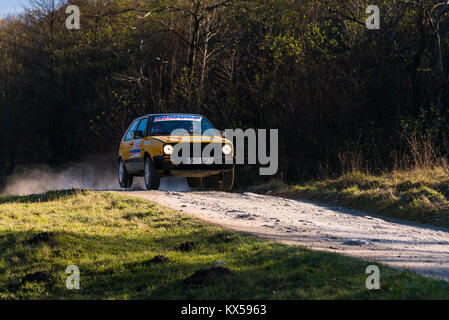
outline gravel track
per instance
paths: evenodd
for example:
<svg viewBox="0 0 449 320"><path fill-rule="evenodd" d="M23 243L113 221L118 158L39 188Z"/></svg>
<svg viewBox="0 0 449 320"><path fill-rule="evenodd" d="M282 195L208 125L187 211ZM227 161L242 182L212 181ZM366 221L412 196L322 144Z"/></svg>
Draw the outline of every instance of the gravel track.
<svg viewBox="0 0 449 320"><path fill-rule="evenodd" d="M122 193L150 200L172 209L190 214L212 223L236 230L247 232L257 236L290 244L294 244L317 250L342 253L347 255L384 263L397 268L407 268L423 275L449 280L449 230L388 218L381 217L339 207L327 206L305 201L301 201L251 193L233 193L210 191L190 191L185 182L177 180L170 182L168 178L157 191L129 190Z"/></svg>

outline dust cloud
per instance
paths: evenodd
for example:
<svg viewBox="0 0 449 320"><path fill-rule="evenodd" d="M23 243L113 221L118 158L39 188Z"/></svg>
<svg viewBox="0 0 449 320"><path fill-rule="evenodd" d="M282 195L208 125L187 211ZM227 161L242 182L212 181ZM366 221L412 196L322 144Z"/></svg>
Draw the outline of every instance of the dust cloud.
<svg viewBox="0 0 449 320"><path fill-rule="evenodd" d="M52 167L40 164L24 166L17 166L7 180L5 188L1 192L2 195L23 195L43 193L52 190L77 189L118 189L116 164L113 160L99 157L91 157L79 162L66 163L56 167Z"/></svg>
<svg viewBox="0 0 449 320"><path fill-rule="evenodd" d="M7 180L6 185L0 192L0 195L21 195L38 194L53 190L81 189L100 190L121 190L118 184L117 171L117 162L113 159L98 157L91 157L83 161L67 163L56 167L51 167L47 165L39 165L17 166ZM169 191L190 191L185 178L170 178L161 178L160 190ZM137 190L141 190L145 189L143 178L135 176L132 189Z"/></svg>
<svg viewBox="0 0 449 320"><path fill-rule="evenodd" d="M176 177L166 177L161 179L159 190L164 191L171 191L182 192L191 191L192 189L188 186L186 178Z"/></svg>

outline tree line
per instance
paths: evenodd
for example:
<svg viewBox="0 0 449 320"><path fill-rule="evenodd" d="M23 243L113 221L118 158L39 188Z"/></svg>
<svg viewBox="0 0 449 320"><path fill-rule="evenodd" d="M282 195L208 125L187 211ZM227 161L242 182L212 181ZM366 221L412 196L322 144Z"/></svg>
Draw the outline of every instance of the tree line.
<svg viewBox="0 0 449 320"><path fill-rule="evenodd" d="M123 0L117 1L95 0L33 0L21 15L0 20L0 177L6 177L18 164L41 163L55 164L77 159L87 154L115 153L121 137L132 119L142 114L164 112L188 112L204 114L219 128L279 128L280 177L288 181L307 179L326 174L338 174L354 161L373 171L391 169L395 158L407 156L410 136L432 136L432 142L441 154L449 154L448 128L449 47L447 2L432 0L245 0ZM66 29L66 7L70 4L80 7L81 23L79 31ZM380 30L368 30L365 24L369 4L380 7Z"/></svg>

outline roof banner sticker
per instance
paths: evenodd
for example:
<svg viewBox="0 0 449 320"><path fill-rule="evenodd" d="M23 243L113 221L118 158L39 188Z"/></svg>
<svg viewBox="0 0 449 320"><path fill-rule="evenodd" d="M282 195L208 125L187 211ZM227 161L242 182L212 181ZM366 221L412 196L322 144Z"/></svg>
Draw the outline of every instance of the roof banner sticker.
<svg viewBox="0 0 449 320"><path fill-rule="evenodd" d="M201 121L202 119L202 117L198 116L193 116L176 115L172 116L159 116L155 117L154 122L165 121Z"/></svg>

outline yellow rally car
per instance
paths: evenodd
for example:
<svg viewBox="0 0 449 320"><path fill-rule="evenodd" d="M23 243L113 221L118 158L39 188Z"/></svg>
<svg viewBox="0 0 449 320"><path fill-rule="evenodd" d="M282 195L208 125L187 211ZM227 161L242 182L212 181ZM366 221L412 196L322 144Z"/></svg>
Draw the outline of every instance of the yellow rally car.
<svg viewBox="0 0 449 320"><path fill-rule="evenodd" d="M203 184L203 180L207 179L207 185L223 190L230 191L234 184L234 146L230 141L222 137L221 132L214 128L204 116L191 114L151 114L134 119L121 141L118 156L119 165L118 174L119 183L122 188L131 188L134 176L143 176L147 190L158 190L161 177L168 176L186 177L190 187L197 188ZM206 150L211 157L202 156L205 152L198 154L198 150ZM185 150L192 151L182 154ZM180 157L174 158L174 153ZM182 161L176 160L181 157Z"/></svg>

